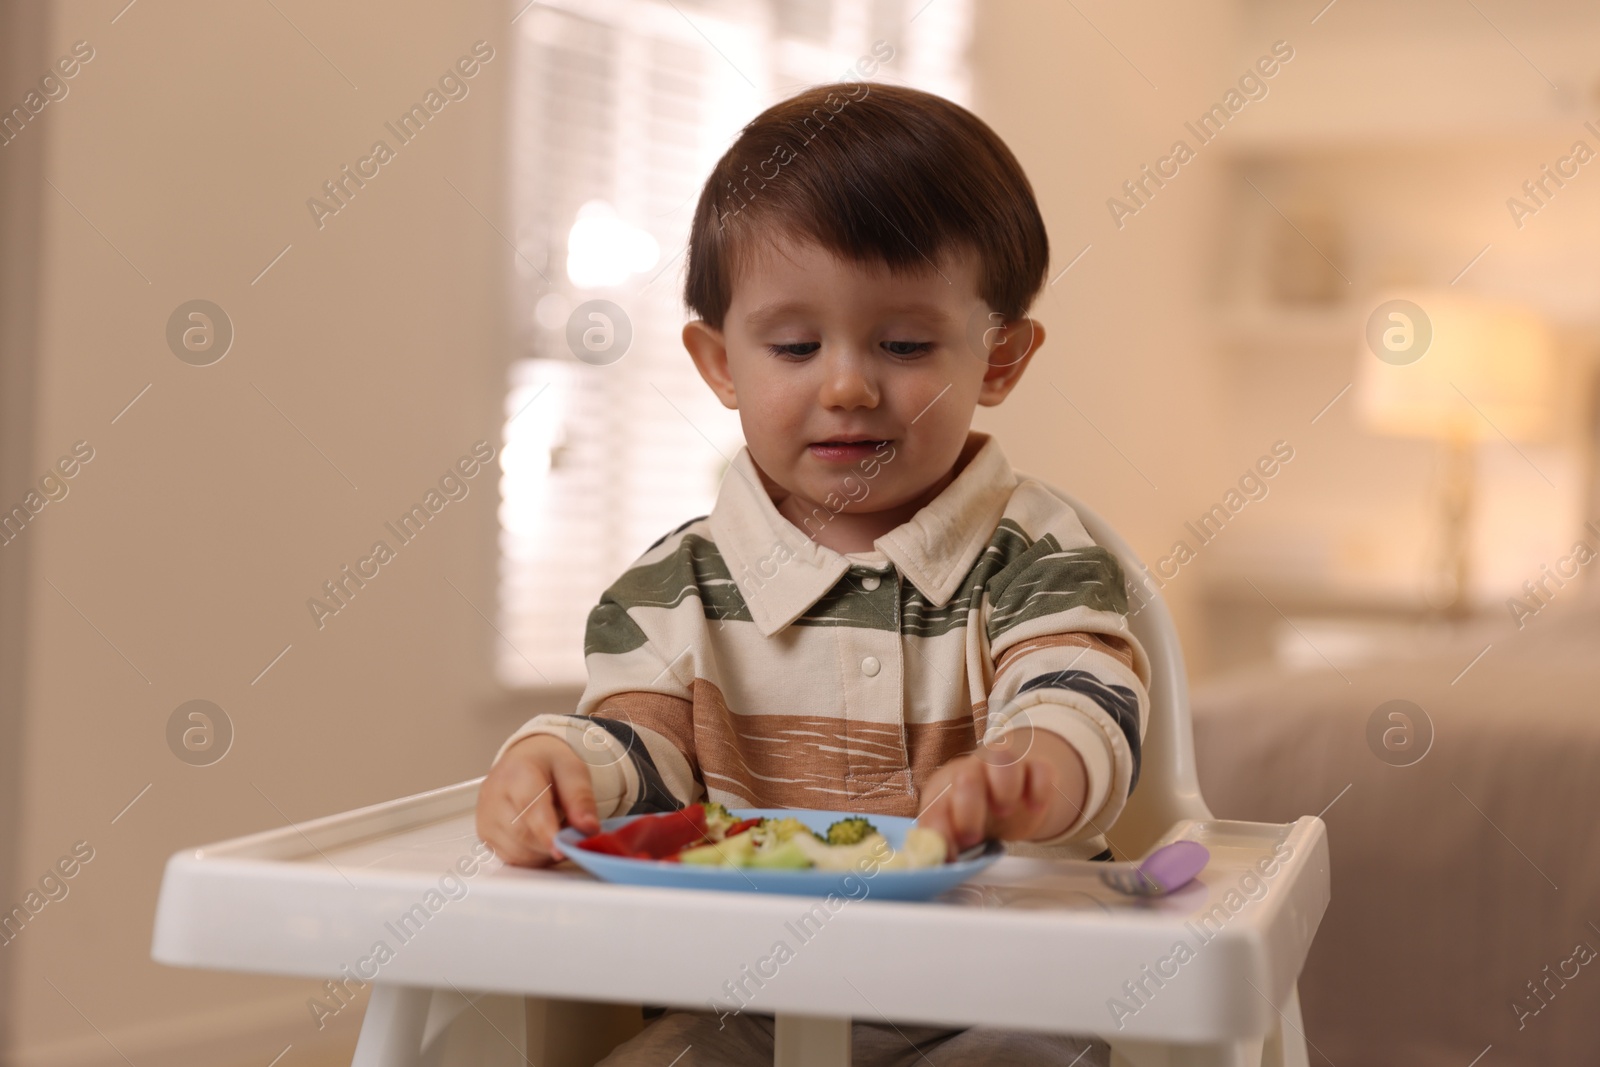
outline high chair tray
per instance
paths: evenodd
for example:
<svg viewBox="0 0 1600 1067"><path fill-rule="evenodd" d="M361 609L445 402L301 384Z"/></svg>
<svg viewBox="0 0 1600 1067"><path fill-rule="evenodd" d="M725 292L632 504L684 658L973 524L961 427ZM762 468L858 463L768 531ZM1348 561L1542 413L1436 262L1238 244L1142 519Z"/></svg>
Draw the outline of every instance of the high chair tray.
<svg viewBox="0 0 1600 1067"><path fill-rule="evenodd" d="M478 778L422 794L177 853L167 863L156 915L152 955L172 965L586 1000L662 1004L700 1010L776 1012L955 1025L1005 1026L1201 1044L1270 1032L1299 972L1329 899L1327 831L1314 816L1283 825L1219 820L1179 822L1162 842L1189 837L1210 849L1211 863L1196 881L1164 899L1136 899L1110 891L1091 873L1065 871L1049 860L1010 855L932 902L896 902L842 894L819 899L598 883L573 867L533 870L503 866L473 831Z"/></svg>

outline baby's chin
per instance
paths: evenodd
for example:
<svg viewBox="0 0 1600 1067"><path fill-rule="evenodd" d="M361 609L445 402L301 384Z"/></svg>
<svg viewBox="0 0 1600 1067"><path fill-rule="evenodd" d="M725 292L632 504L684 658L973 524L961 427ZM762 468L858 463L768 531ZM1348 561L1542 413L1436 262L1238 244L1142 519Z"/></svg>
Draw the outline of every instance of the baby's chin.
<svg viewBox="0 0 1600 1067"><path fill-rule="evenodd" d="M821 463L808 454L764 462L762 455L752 448L751 455L766 491L775 504L782 505L795 497L836 514L864 515L902 509L914 503L920 506L946 480L943 476L919 477L907 467L903 450L896 457L879 460L875 455L867 462L856 464ZM902 466L896 469L896 458Z"/></svg>
<svg viewBox="0 0 1600 1067"><path fill-rule="evenodd" d="M849 472L835 479L800 479L793 489L782 488L783 500L807 501L834 514L861 516L918 509L926 503L938 480L923 485L899 483L891 480L883 471L875 478L868 478L856 472Z"/></svg>

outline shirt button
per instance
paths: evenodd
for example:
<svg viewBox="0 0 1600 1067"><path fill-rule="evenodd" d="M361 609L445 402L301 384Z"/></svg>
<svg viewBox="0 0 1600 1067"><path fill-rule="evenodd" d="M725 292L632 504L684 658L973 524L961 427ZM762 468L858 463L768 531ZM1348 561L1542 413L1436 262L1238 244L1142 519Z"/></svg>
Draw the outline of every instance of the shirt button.
<svg viewBox="0 0 1600 1067"><path fill-rule="evenodd" d="M861 584L863 589L869 592L875 591L881 585L881 579L875 575L868 575L863 578Z"/></svg>
<svg viewBox="0 0 1600 1067"><path fill-rule="evenodd" d="M876 676L880 670L880 663L878 659L872 656L868 656L862 660L861 666L863 673L869 677Z"/></svg>

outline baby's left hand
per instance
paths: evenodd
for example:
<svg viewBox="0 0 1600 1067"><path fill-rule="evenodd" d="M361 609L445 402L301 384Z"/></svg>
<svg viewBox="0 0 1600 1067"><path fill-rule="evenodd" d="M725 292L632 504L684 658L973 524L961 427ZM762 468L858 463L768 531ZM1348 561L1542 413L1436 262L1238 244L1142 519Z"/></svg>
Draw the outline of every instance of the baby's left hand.
<svg viewBox="0 0 1600 1067"><path fill-rule="evenodd" d="M917 824L941 832L951 844L950 855L990 838L1013 840L1045 839L1061 833L1077 820L1087 792L1085 768L1077 750L1060 736L1043 729L1014 731L998 745L980 747L975 752L952 759L933 773L923 790L924 803Z"/></svg>

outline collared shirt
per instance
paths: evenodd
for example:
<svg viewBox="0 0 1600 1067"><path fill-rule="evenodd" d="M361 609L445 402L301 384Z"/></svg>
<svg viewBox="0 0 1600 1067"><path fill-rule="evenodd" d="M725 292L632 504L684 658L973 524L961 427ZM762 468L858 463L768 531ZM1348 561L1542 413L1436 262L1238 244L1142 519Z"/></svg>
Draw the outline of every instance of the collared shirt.
<svg viewBox="0 0 1600 1067"><path fill-rule="evenodd" d="M1044 484L1015 474L995 440L972 433L952 483L908 521L877 540L872 553L843 555L811 539L845 502L832 499L797 526L777 511L747 450L734 459L710 516L690 522L653 545L603 596L588 618L585 646L588 683L574 715L538 715L500 749L538 732L564 737L590 766L600 816L669 809L704 798L735 807L838 809L868 814L916 815L926 779L943 763L1023 727L1053 731L1078 750L1087 775L1087 801L1080 819L1047 844L1072 844L1072 854L1093 854L1136 782L1148 707L1149 663L1128 627L1124 576L1115 556L1092 541L1073 510ZM867 489L892 452L861 463L857 478Z"/></svg>

